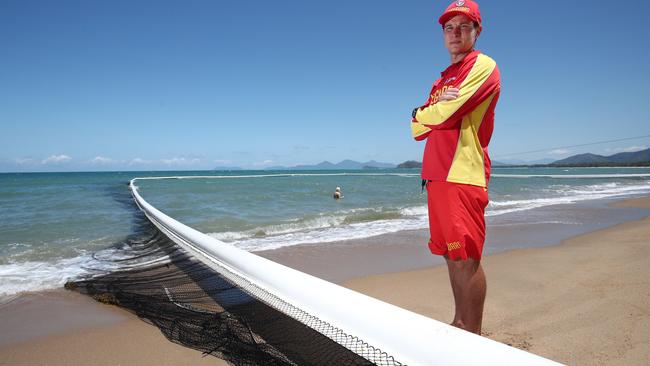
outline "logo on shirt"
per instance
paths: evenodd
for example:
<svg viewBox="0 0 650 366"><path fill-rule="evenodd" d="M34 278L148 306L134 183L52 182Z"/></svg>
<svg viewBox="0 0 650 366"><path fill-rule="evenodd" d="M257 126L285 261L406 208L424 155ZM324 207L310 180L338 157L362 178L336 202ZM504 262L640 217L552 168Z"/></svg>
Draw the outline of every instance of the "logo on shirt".
<svg viewBox="0 0 650 366"><path fill-rule="evenodd" d="M451 87L452 86L446 85L439 89L437 90L431 94L430 93L429 105L432 105L438 102L440 97L445 91Z"/></svg>
<svg viewBox="0 0 650 366"><path fill-rule="evenodd" d="M445 79L443 83L441 83L443 86L436 90L431 93L430 96L429 100L428 105L432 105L438 102L441 95L448 89L454 86L452 85L448 85L451 83L456 80L457 80L457 76L453 76L446 79ZM440 84L436 83L434 86L434 89Z"/></svg>

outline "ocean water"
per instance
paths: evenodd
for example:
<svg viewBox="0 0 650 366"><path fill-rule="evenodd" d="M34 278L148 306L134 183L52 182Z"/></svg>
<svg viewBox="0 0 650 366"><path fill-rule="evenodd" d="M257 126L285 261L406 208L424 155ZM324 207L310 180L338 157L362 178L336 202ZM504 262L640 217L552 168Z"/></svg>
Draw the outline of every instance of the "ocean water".
<svg viewBox="0 0 650 366"><path fill-rule="evenodd" d="M123 255L125 240L138 231L138 212L131 200L128 182L135 177L151 178L137 180L138 191L149 203L178 220L231 245L250 251L266 250L301 244L323 245L340 240L362 238L393 232L427 227L426 195L421 193L418 170L390 170L306 172L286 171L186 172L20 173L0 174L0 298L7 298L24 291L36 291L61 287L66 280L100 270L111 270L116 262L101 259ZM526 223L576 225L568 211L585 202L603 202L614 199L650 194L650 168L494 168L490 188L490 203L487 210L488 228ZM342 188L343 198L335 201L331 195L337 186Z"/></svg>

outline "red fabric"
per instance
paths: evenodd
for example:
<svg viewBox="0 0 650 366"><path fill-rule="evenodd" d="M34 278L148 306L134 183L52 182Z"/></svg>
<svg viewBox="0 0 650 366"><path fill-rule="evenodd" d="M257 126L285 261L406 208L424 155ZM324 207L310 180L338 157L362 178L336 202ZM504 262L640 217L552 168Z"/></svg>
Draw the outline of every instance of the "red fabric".
<svg viewBox="0 0 650 366"><path fill-rule="evenodd" d="M492 121L479 129L478 134L479 141L483 143L482 147L484 159L484 167L485 173L486 187L489 183L491 172L491 160L489 156L488 149L488 145L491 139L492 134L494 126L494 114L495 108L499 98L500 93L497 93L491 102L489 107L484 118L485 121Z"/></svg>
<svg viewBox="0 0 650 366"><path fill-rule="evenodd" d="M440 24L443 25L451 18L456 15L462 14L466 16L472 20L477 22L481 25L481 16L479 6L476 2L469 0L458 0L451 3L446 9L444 13L440 16L439 21Z"/></svg>
<svg viewBox="0 0 650 366"><path fill-rule="evenodd" d="M465 56L463 60L452 64L440 74L440 78L434 82L427 101L421 108L422 110L430 105L438 103L438 99L446 87L459 88L468 76L476 62L478 55L482 53L476 49ZM477 106L486 97L485 87L482 87L457 111L444 122L438 125L426 125L432 129L450 129L457 128L462 121L462 116L466 114ZM480 99L481 95L483 99Z"/></svg>
<svg viewBox="0 0 650 366"><path fill-rule="evenodd" d="M427 134L423 135L421 139L427 138L423 156L422 179L437 181L446 181L456 152L460 130L460 126L463 116L470 112L491 95L496 93L477 133L482 148L484 152L484 159L486 179L486 185L489 181L490 169L490 161L487 148L491 138L494 124L494 109L498 100L498 95L500 88L500 73L496 68L491 75L468 101L446 121L437 126L427 126L433 129ZM420 109L437 102L438 91L447 86L458 88L468 76L481 51L473 51L461 61L451 65L441 73L441 77L434 82L427 101Z"/></svg>
<svg viewBox="0 0 650 366"><path fill-rule="evenodd" d="M430 238L428 245L430 250L433 254L445 256L452 260L481 259L485 238L485 225L484 212L488 202L488 195L485 189L477 186L444 182L430 181L427 185L429 218Z"/></svg>

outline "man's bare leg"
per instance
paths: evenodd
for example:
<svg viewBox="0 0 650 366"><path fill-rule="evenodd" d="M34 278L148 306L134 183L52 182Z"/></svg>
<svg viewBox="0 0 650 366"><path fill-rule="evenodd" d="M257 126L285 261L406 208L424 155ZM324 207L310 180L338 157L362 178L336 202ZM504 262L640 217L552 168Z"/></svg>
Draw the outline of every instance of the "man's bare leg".
<svg viewBox="0 0 650 366"><path fill-rule="evenodd" d="M455 316L452 325L477 334L481 334L482 319L484 303L486 294L486 284L485 275L480 262L472 259L453 261L446 258L452 290L454 295L455 305Z"/></svg>

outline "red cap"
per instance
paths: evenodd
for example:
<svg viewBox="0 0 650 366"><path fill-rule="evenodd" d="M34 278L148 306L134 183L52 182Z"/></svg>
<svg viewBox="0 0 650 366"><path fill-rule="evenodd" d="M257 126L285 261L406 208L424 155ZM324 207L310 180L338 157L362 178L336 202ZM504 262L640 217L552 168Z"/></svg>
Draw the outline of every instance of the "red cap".
<svg viewBox="0 0 650 366"><path fill-rule="evenodd" d="M451 17L458 15L464 15L473 21L477 22L481 25L481 17L479 9L479 5L475 2L470 0L457 0L450 4L444 12L439 19L439 24L444 25Z"/></svg>

